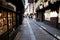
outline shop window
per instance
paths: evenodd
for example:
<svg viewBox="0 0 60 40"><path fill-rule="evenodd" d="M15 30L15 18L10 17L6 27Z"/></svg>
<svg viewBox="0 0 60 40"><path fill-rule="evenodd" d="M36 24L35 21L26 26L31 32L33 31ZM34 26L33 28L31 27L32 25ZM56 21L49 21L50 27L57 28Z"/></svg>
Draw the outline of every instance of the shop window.
<svg viewBox="0 0 60 40"><path fill-rule="evenodd" d="M54 12L50 12L50 17L57 17L58 15L56 11L52 11Z"/></svg>
<svg viewBox="0 0 60 40"><path fill-rule="evenodd" d="M7 18L6 13L7 15L6 11L0 10L0 35L6 32L7 30Z"/></svg>
<svg viewBox="0 0 60 40"><path fill-rule="evenodd" d="M3 33L3 21L2 14L2 10L0 10L0 34Z"/></svg>
<svg viewBox="0 0 60 40"><path fill-rule="evenodd" d="M45 20L51 21L50 20L50 13L46 13L44 14L45 16Z"/></svg>
<svg viewBox="0 0 60 40"><path fill-rule="evenodd" d="M6 33L9 31L9 37L10 37L11 33L12 32L13 32L13 28L14 30L13 26L16 25L16 14L12 12L8 12L5 10L0 9L0 35L2 35ZM9 30L10 30L11 30L10 32Z"/></svg>
<svg viewBox="0 0 60 40"><path fill-rule="evenodd" d="M12 26L12 12L8 12L8 21L9 29L12 28L13 24Z"/></svg>
<svg viewBox="0 0 60 40"><path fill-rule="evenodd" d="M44 14L45 18L45 20L51 21L50 20L50 10L46 10Z"/></svg>
<svg viewBox="0 0 60 40"><path fill-rule="evenodd" d="M4 29L2 29L6 32L7 31L7 12L5 11L3 11L3 23ZM5 30L6 30L6 31L5 31Z"/></svg>
<svg viewBox="0 0 60 40"><path fill-rule="evenodd" d="M17 25L16 24L16 15L17 14L13 13L13 26Z"/></svg>

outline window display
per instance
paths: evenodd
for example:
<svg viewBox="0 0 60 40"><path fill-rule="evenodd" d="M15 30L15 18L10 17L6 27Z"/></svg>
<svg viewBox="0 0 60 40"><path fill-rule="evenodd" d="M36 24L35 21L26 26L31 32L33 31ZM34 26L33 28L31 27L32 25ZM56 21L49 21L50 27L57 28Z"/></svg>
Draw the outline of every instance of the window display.
<svg viewBox="0 0 60 40"><path fill-rule="evenodd" d="M7 15L6 17L6 11L0 10L0 35L7 31L7 17L6 19Z"/></svg>
<svg viewBox="0 0 60 40"><path fill-rule="evenodd" d="M8 12L8 19L9 29L12 28L12 13L10 12Z"/></svg>
<svg viewBox="0 0 60 40"><path fill-rule="evenodd" d="M0 9L0 36L3 32L3 20L2 15L2 11Z"/></svg>
<svg viewBox="0 0 60 40"><path fill-rule="evenodd" d="M16 22L16 14L10 11L2 10L0 10L0 37L2 35L11 35L13 31L14 28L15 30L14 26L15 28ZM10 33L8 33L8 32L9 32ZM9 37L10 37L11 36L9 36ZM6 33L7 33L7 34L6 34Z"/></svg>
<svg viewBox="0 0 60 40"><path fill-rule="evenodd" d="M8 39L12 36L11 34L13 34L13 32L15 30L16 27L15 25L16 25L16 15L15 12L7 8L5 8L1 6L1 8L0 8L0 37L2 37L0 39L2 38L2 40L4 39L6 40L6 39ZM11 36L9 36L10 34ZM14 30L13 29L14 29Z"/></svg>
<svg viewBox="0 0 60 40"><path fill-rule="evenodd" d="M7 12L5 11L3 11L3 29L5 33L7 30Z"/></svg>

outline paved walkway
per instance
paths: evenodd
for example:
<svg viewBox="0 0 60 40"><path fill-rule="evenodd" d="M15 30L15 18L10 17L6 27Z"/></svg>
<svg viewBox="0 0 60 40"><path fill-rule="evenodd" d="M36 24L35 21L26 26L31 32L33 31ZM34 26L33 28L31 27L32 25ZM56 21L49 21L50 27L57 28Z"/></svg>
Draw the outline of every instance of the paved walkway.
<svg viewBox="0 0 60 40"><path fill-rule="evenodd" d="M18 33L15 38L14 40L56 40L56 39L46 32L40 27L33 22L35 22L39 24L39 23L34 20L26 18L24 18L23 25L18 27ZM41 25L41 24L40 23L40 25Z"/></svg>
<svg viewBox="0 0 60 40"><path fill-rule="evenodd" d="M35 20L32 20L35 22L45 29L52 34L59 39L60 39L60 30L57 29L53 27L49 26L42 22L39 22Z"/></svg>
<svg viewBox="0 0 60 40"><path fill-rule="evenodd" d="M14 40L36 40L36 39L33 33L29 23L28 20L27 22L25 18L22 26L21 27L23 28L19 28L22 30L19 32L18 33Z"/></svg>

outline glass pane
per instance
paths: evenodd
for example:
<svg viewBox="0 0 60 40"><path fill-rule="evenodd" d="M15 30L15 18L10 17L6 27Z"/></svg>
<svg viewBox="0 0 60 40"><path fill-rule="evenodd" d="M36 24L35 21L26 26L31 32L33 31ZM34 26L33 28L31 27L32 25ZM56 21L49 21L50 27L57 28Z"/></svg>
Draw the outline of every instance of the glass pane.
<svg viewBox="0 0 60 40"><path fill-rule="evenodd" d="M8 17L11 17L12 19L12 13L10 12L8 12Z"/></svg>
<svg viewBox="0 0 60 40"><path fill-rule="evenodd" d="M5 10L3 13L3 17L7 17L7 12Z"/></svg>
<svg viewBox="0 0 60 40"><path fill-rule="evenodd" d="M5 11L3 11L3 31L6 32L7 30L7 12Z"/></svg>
<svg viewBox="0 0 60 40"><path fill-rule="evenodd" d="M3 18L3 21L4 25L7 25L7 18Z"/></svg>
<svg viewBox="0 0 60 40"><path fill-rule="evenodd" d="M17 14L13 13L13 27L16 23L16 15Z"/></svg>
<svg viewBox="0 0 60 40"><path fill-rule="evenodd" d="M9 29L12 28L12 13L10 12L8 12L8 17Z"/></svg>
<svg viewBox="0 0 60 40"><path fill-rule="evenodd" d="M2 14L2 10L0 10L0 36L3 32L3 21Z"/></svg>

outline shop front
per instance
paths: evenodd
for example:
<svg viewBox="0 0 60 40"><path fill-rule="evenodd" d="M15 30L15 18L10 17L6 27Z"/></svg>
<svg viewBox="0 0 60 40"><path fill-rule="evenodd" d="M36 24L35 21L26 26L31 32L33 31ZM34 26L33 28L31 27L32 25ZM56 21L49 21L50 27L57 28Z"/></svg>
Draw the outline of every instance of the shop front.
<svg viewBox="0 0 60 40"><path fill-rule="evenodd" d="M16 22L16 12L13 11L7 8L5 8L1 6L0 7L0 40L7 40L11 39L12 40L12 39L13 36L11 35L15 34Z"/></svg>
<svg viewBox="0 0 60 40"><path fill-rule="evenodd" d="M60 29L60 15L59 17L60 13L60 4L59 6L60 2L60 1L55 1L57 2L52 3L49 1L47 5L46 3L45 7L44 5L42 9L39 8L39 10L35 11L37 12L37 17L41 23L40 19L41 20L43 20L41 21L48 25L53 27L58 28ZM37 8L37 9L38 9L38 8Z"/></svg>

